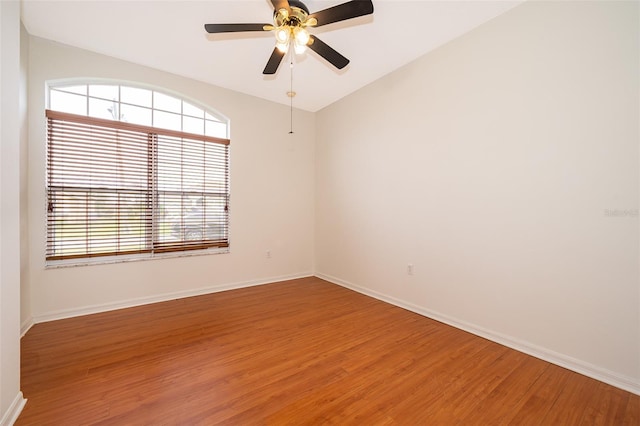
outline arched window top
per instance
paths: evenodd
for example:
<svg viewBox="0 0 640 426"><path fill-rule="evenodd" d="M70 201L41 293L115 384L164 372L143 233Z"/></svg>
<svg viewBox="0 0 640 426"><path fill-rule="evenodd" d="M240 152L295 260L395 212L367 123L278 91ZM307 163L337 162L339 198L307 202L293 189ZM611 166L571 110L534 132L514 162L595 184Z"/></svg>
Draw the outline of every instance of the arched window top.
<svg viewBox="0 0 640 426"><path fill-rule="evenodd" d="M95 82L81 83L75 82L54 83L49 85L49 109L57 111L166 129L221 138L229 138L228 120L216 113L194 102L152 88L112 82Z"/></svg>

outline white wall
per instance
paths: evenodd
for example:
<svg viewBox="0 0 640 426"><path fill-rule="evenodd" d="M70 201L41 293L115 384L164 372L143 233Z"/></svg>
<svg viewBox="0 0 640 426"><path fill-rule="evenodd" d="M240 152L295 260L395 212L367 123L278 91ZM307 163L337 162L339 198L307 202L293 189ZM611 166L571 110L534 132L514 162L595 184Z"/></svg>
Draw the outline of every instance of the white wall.
<svg viewBox="0 0 640 426"><path fill-rule="evenodd" d="M639 93L638 2L528 2L317 113L316 183L316 270L318 275L467 329L640 394L640 319L638 223ZM414 264L414 275L405 272L408 263Z"/></svg>
<svg viewBox="0 0 640 426"><path fill-rule="evenodd" d="M313 240L315 115L295 110L296 128L305 130L289 136L289 111L287 107L94 53L32 37L29 47L29 272L32 316L38 321L132 304L162 299L170 295L185 295L312 274ZM231 119L231 253L80 267L45 269L44 251L45 239L45 81L77 77L118 79L146 84L170 90L208 105ZM265 252L271 250L272 257L267 260Z"/></svg>
<svg viewBox="0 0 640 426"><path fill-rule="evenodd" d="M0 8L0 319L0 425L4 426L13 423L25 403L20 390L20 234L20 190L19 185L20 123L25 117L19 112L20 47L20 4L16 1L0 1Z"/></svg>

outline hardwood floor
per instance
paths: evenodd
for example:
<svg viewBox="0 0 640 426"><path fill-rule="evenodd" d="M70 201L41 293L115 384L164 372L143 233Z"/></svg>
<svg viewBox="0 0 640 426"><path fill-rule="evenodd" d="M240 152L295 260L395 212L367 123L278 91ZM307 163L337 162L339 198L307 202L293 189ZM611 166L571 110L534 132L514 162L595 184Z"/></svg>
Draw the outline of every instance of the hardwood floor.
<svg viewBox="0 0 640 426"><path fill-rule="evenodd" d="M22 389L28 402L16 425L149 425L274 424L442 425L515 424L548 425L640 425L640 397L440 323L315 278L307 278L34 325L22 340Z"/></svg>

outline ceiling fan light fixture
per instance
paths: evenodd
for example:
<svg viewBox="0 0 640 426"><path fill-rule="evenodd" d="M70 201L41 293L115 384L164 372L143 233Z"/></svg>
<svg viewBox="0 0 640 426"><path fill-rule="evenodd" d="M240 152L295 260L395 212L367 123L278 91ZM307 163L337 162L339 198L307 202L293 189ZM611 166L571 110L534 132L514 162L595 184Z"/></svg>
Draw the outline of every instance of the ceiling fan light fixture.
<svg viewBox="0 0 640 426"><path fill-rule="evenodd" d="M307 30L301 27L296 27L293 29L294 37L296 45L305 46L309 43L310 36Z"/></svg>
<svg viewBox="0 0 640 426"><path fill-rule="evenodd" d="M278 43L280 42L276 43L276 48L282 53L287 53L287 52L289 48L289 43Z"/></svg>
<svg viewBox="0 0 640 426"><path fill-rule="evenodd" d="M303 54L306 50L306 45L301 45L296 42L294 44L294 49L295 53L299 55Z"/></svg>
<svg viewBox="0 0 640 426"><path fill-rule="evenodd" d="M291 35L291 31L289 27L287 26L281 26L276 29L275 34L276 40L278 44L288 44L290 40Z"/></svg>

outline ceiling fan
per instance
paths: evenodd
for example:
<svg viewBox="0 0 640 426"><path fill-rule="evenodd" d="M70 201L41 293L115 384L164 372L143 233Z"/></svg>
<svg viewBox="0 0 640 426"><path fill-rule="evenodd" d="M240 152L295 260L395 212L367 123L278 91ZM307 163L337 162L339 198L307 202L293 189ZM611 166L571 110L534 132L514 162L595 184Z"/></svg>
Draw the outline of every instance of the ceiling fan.
<svg viewBox="0 0 640 426"><path fill-rule="evenodd" d="M274 7L273 24L257 24L249 23L227 24L205 24L205 30L209 33L220 33L270 31L275 31L276 45L264 69L262 74L275 74L284 56L292 43L296 53L302 53L308 47L337 68L342 70L350 61L314 35L309 34L307 27L317 27L374 13L372 0L353 0L311 14L306 6L302 1L292 0L270 0Z"/></svg>

